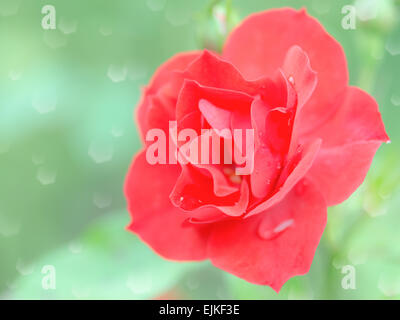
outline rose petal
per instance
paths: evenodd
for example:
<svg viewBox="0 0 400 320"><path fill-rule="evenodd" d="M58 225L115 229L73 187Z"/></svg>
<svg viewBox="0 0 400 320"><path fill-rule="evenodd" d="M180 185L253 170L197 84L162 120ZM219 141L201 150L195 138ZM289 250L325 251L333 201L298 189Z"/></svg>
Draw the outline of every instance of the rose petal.
<svg viewBox="0 0 400 320"><path fill-rule="evenodd" d="M314 163L308 175L320 189L325 196L328 205L335 205L347 199L359 186L364 180L376 151L379 147L381 143L389 141L375 100L369 95L363 91L357 88L349 87L344 96L342 105L335 114L323 127L304 138L313 139L317 137L322 138L323 142L321 150Z"/></svg>
<svg viewBox="0 0 400 320"><path fill-rule="evenodd" d="M190 224L183 223L189 218L182 210L173 206L169 198L169 195L179 174L180 169L178 165L149 165L146 159L144 150L136 156L128 173L124 190L128 203L128 209L132 217L132 221L128 229L136 234L159 254L168 259L181 260L202 260L206 258L206 245L210 230L210 226L206 225ZM207 211L209 216L211 210L218 214L216 209L201 209L202 215Z"/></svg>
<svg viewBox="0 0 400 320"><path fill-rule="evenodd" d="M358 88L354 87L348 87L339 98L331 103L339 104L339 107L334 115L322 126L311 132L307 135L303 135L303 139L308 139L321 138L323 142L322 148L328 148L348 144L353 142L368 141L378 141L385 142L389 141L389 137L387 136L377 103L369 94Z"/></svg>
<svg viewBox="0 0 400 320"><path fill-rule="evenodd" d="M215 266L233 274L252 283L271 286L277 293L288 279L296 275L305 274L309 270L318 244L326 224L326 205L323 198L315 187L310 183L300 182L287 196L284 200L269 210L248 219L236 221L227 221L217 224L210 237L208 251L211 261ZM276 233L276 236L268 235L269 231Z"/></svg>
<svg viewBox="0 0 400 320"><path fill-rule="evenodd" d="M283 200L289 192L306 174L311 167L320 148L321 140L316 140L303 146L295 156L291 159L289 159L288 164L283 168L276 186L276 193L271 197L248 212L247 217L257 214L266 210Z"/></svg>
<svg viewBox="0 0 400 320"><path fill-rule="evenodd" d="M149 85L144 90L136 111L137 120L142 140L144 141L148 130L153 127L155 121L153 118L151 126L148 122L148 117L157 117L159 112L169 114L171 110L174 110L176 101L183 79L175 71L182 71L194 60L199 56L200 52L187 52L178 54L172 57L161 66L157 70L150 81ZM158 97L161 107L167 111L161 110L152 112L152 100L156 96L160 96ZM164 121L158 121L157 128L161 128L165 127L165 123L168 123L168 119L164 118Z"/></svg>
<svg viewBox="0 0 400 320"><path fill-rule="evenodd" d="M300 46L308 55L312 69L318 73L318 82L313 94L304 107L302 118L301 132L306 132L326 120L335 111L336 105L328 104L347 87L348 77L347 66L343 49L335 39L329 35L317 20L311 17L303 10L298 11L286 8L266 11L252 15L246 19L231 33L226 42L222 56L232 63L249 80L271 75L283 65L285 56L289 49L295 45Z"/></svg>
<svg viewBox="0 0 400 320"><path fill-rule="evenodd" d="M300 109L309 99L314 91L317 84L317 76L316 72L311 69L310 63L309 59L307 55L300 47L296 45L291 47L287 53L285 58L284 63L282 68L286 76L289 81L294 87L297 93L298 103L297 108Z"/></svg>

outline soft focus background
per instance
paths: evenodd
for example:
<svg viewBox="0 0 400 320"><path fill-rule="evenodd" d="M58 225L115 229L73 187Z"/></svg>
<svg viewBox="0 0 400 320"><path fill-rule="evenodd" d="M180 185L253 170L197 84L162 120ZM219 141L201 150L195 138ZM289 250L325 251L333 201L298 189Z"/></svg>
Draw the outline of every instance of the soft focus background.
<svg viewBox="0 0 400 320"><path fill-rule="evenodd" d="M400 122L400 1L391 0L303 1L256 0L238 1L158 0L135 1L129 0L98 0L94 1L62 0L0 0L0 298L60 299L117 298L152 299L156 298L197 299L346 299L362 298L393 299L400 298ZM283 4L296 8L306 7L344 47L348 62L351 84L362 87L377 99L392 143L380 147L365 182L353 196L343 204L329 209L329 220L309 274L289 280L278 295L268 287L252 285L212 267L210 263L175 263L163 260L124 228L129 220L122 191L125 174L140 143L133 118L134 108L139 99L141 86L145 85L158 66L177 52L207 47L218 49L226 35L218 17L227 14L227 30L251 13L279 6ZM41 25L43 5L55 5L57 30L44 30ZM354 5L357 13L356 30L342 29L342 8L346 5ZM54 266L56 273L56 290L43 290L42 285L44 266ZM348 270L355 270L355 288L346 288Z"/></svg>

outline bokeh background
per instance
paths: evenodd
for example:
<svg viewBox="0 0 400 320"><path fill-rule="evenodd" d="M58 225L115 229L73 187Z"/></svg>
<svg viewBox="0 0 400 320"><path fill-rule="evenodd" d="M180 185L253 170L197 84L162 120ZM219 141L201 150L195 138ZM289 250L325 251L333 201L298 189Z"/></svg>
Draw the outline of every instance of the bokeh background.
<svg viewBox="0 0 400 320"><path fill-rule="evenodd" d="M0 0L0 297L8 299L132 299L174 298L179 299L393 299L400 298L400 123L400 1L390 0L302 1L256 0L234 1L164 0L98 0L94 1L62 0ZM122 190L125 174L133 156L141 146L133 116L135 106L140 96L140 91L160 64L177 52L207 47L218 49L226 35L218 19L225 12L228 17L228 29L251 13L284 5L296 8L306 7L343 46L347 57L351 84L359 86L373 95L377 100L392 143L380 147L365 182L347 202L329 209L328 223L309 274L290 279L278 295L269 287L253 285L212 267L210 263L176 263L163 260L124 228L129 221ZM41 25L43 5L55 5L57 30L44 30ZM342 29L343 5L354 5L357 13L356 30ZM56 290L42 289L43 268L48 264L56 269ZM355 267L355 289L343 289L343 266Z"/></svg>

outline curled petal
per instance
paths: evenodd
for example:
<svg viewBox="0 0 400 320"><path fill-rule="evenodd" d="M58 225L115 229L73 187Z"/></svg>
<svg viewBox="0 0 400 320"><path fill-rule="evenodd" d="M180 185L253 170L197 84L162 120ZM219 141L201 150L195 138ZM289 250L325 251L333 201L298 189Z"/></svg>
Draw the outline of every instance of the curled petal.
<svg viewBox="0 0 400 320"><path fill-rule="evenodd" d="M208 249L208 253L213 264L220 268L252 283L271 286L277 293L282 286L289 278L306 273L310 267L317 247L326 224L326 205L323 198L315 187L307 181L301 181L296 188L292 189L282 202L262 213L244 220L226 221L217 224L210 237Z"/></svg>
<svg viewBox="0 0 400 320"><path fill-rule="evenodd" d="M267 11L250 15L236 28L232 32L226 42L222 56L236 66L243 76L250 80L273 75L275 71L283 66L286 53L292 46L297 45L308 55L311 67L318 75L318 82L311 97L304 106L304 111L301 117L304 119L300 128L301 132L307 132L322 123L334 113L337 106L328 104L347 87L348 79L347 63L342 47L334 38L330 36L317 20L309 16L304 9L299 11L293 9L286 8Z"/></svg>
<svg viewBox="0 0 400 320"><path fill-rule="evenodd" d="M176 101L183 79L177 72L186 69L191 62L199 56L200 52L195 51L177 54L171 58L160 67L153 76L149 84L144 90L140 101L137 108L136 115L140 133L143 140L144 140L148 130L152 128L155 122L154 117L158 118L158 114L174 115ZM168 118L164 117L164 121L157 120L157 128L163 128L168 126ZM157 97L158 101L154 102L154 97ZM152 111L154 108L157 110ZM156 108L154 104L157 104Z"/></svg>
<svg viewBox="0 0 400 320"><path fill-rule="evenodd" d="M206 225L190 225L184 224L188 217L182 210L173 206L169 198L174 183L178 177L180 169L178 165L151 165L146 161L145 152L141 151L135 158L126 178L126 182L124 190L128 203L128 209L132 218L132 222L127 228L136 234L159 254L168 259L181 260L202 260L207 258L206 251L207 242L210 230L210 226ZM205 209L201 209L198 214L205 214ZM213 212L217 213L216 208Z"/></svg>

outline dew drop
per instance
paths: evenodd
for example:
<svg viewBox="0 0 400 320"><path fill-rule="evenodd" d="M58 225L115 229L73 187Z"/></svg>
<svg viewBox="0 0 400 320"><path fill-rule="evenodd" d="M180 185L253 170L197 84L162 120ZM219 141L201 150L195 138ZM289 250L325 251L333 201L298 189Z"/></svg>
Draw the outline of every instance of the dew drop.
<svg viewBox="0 0 400 320"><path fill-rule="evenodd" d="M224 175L225 174L229 176L235 174L235 172L232 168L228 167L227 167L223 168Z"/></svg>
<svg viewBox="0 0 400 320"><path fill-rule="evenodd" d="M75 241L70 243L68 249L69 247L69 251L75 254L78 254L82 252L82 244L78 242Z"/></svg>
<svg viewBox="0 0 400 320"><path fill-rule="evenodd" d="M229 176L230 181L235 184L240 184L242 180L243 179L239 176L234 174L234 175Z"/></svg>
<svg viewBox="0 0 400 320"><path fill-rule="evenodd" d="M107 162L112 160L114 150L113 149L113 145L111 140L105 139L106 140L101 139L99 140L95 140L90 144L88 152L89 156L92 158L95 163L102 163Z"/></svg>
<svg viewBox="0 0 400 320"><path fill-rule="evenodd" d="M126 287L131 290L134 294L142 294L148 292L152 289L152 279L151 274L144 274L139 277L137 276L129 276L126 282Z"/></svg>
<svg viewBox="0 0 400 320"><path fill-rule="evenodd" d="M37 176L38 181L43 185L49 185L55 183L57 174L56 170L45 166L42 166L38 168L36 178Z"/></svg>
<svg viewBox="0 0 400 320"><path fill-rule="evenodd" d="M288 80L293 86L294 84L294 80L293 76L289 76Z"/></svg>
<svg viewBox="0 0 400 320"><path fill-rule="evenodd" d="M15 69L11 70L10 70L8 75L11 80L15 81L19 80L22 74L22 71L18 70L13 70Z"/></svg>
<svg viewBox="0 0 400 320"><path fill-rule="evenodd" d="M194 278L191 278L186 281L186 284L189 290L195 290L199 287L199 283L198 279Z"/></svg>
<svg viewBox="0 0 400 320"><path fill-rule="evenodd" d="M89 298L91 294L91 290L90 288L86 288L79 286L73 286L71 290L72 295L78 299L85 299Z"/></svg>
<svg viewBox="0 0 400 320"><path fill-rule="evenodd" d="M295 188L295 191L297 195L302 195L306 191L307 185L306 181L301 181L298 183L297 184Z"/></svg>
<svg viewBox="0 0 400 320"><path fill-rule="evenodd" d="M3 16L9 16L17 14L19 9L21 0L4 0L0 1L0 15Z"/></svg>
<svg viewBox="0 0 400 320"><path fill-rule="evenodd" d="M374 1L356 0L354 4L355 4L356 12L358 18L362 21L366 21L374 19L377 17L377 13L379 12L378 3Z"/></svg>
<svg viewBox="0 0 400 320"><path fill-rule="evenodd" d="M182 7L172 8L173 7L169 8L168 6L165 16L167 21L172 25L176 27L182 26L186 24L190 21L190 16L189 12Z"/></svg>
<svg viewBox="0 0 400 320"><path fill-rule="evenodd" d="M155 11L160 11L165 7L166 1L167 0L146 0L146 3L150 10Z"/></svg>
<svg viewBox="0 0 400 320"><path fill-rule="evenodd" d="M112 198L110 195L103 193L96 192L93 196L93 202L95 206L101 209L108 207L112 204Z"/></svg>
<svg viewBox="0 0 400 320"><path fill-rule="evenodd" d="M70 21L63 18L61 18L59 25L58 23L58 28L65 34L69 34L73 33L77 31L77 25L78 25L77 21Z"/></svg>
<svg viewBox="0 0 400 320"><path fill-rule="evenodd" d="M57 30L46 30L43 35L43 40L47 46L53 49L57 49L66 46L67 42L67 38L64 34Z"/></svg>
<svg viewBox="0 0 400 320"><path fill-rule="evenodd" d="M350 249L347 256L350 262L354 265L358 265L363 264L367 261L368 255L368 253L364 251L352 249Z"/></svg>
<svg viewBox="0 0 400 320"><path fill-rule="evenodd" d="M33 265L28 264L24 261L22 259L18 259L16 265L16 270L23 276L29 275L29 274L33 273L34 269Z"/></svg>
<svg viewBox="0 0 400 320"><path fill-rule="evenodd" d="M55 110L57 102L57 97L55 93L53 92L36 92L32 98L32 105L34 108L38 113L43 114L48 113Z"/></svg>
<svg viewBox="0 0 400 320"><path fill-rule="evenodd" d="M40 154L33 154L32 156L32 160L33 164L38 165L44 164L45 160L45 159L44 155Z"/></svg>
<svg viewBox="0 0 400 320"><path fill-rule="evenodd" d="M400 294L400 278L399 276L395 277L386 275L382 273L379 278L378 283L378 288L385 296L390 297L394 297Z"/></svg>
<svg viewBox="0 0 400 320"><path fill-rule="evenodd" d="M395 106L400 106L400 96L396 94L393 94L391 98L391 103Z"/></svg>
<svg viewBox="0 0 400 320"><path fill-rule="evenodd" d="M400 54L400 41L395 40L393 39L389 39L387 42L385 47L388 52L393 56L398 55Z"/></svg>
<svg viewBox="0 0 400 320"><path fill-rule="evenodd" d="M111 130L111 134L115 137L120 137L124 135L124 130L122 128L115 126L113 126Z"/></svg>
<svg viewBox="0 0 400 320"><path fill-rule="evenodd" d="M112 28L108 26L101 26L99 29L100 34L104 36L108 36L112 35Z"/></svg>
<svg viewBox="0 0 400 320"><path fill-rule="evenodd" d="M10 143L7 141L1 140L0 138L0 154L3 154L8 152L10 147Z"/></svg>
<svg viewBox="0 0 400 320"><path fill-rule="evenodd" d="M268 222L264 222L260 224L259 230L259 235L262 239L266 240L270 240L275 238L280 235L286 230L293 225L294 221L293 219L288 219L283 221L276 225L271 225L268 220L263 220Z"/></svg>
<svg viewBox="0 0 400 320"><path fill-rule="evenodd" d="M19 221L15 220L3 215L0 212L0 235L4 237L10 237L16 235L20 232L21 227L21 223Z"/></svg>
<svg viewBox="0 0 400 320"><path fill-rule="evenodd" d="M120 82L125 81L128 71L127 67L123 65L113 65L113 64L109 66L107 74L110 79L114 82L116 83Z"/></svg>

